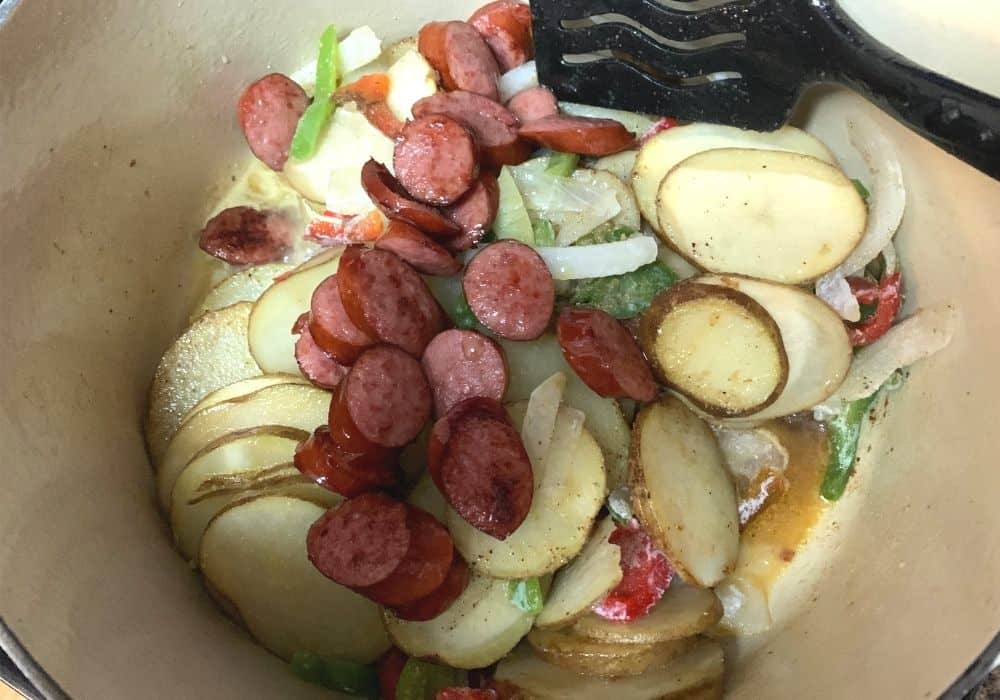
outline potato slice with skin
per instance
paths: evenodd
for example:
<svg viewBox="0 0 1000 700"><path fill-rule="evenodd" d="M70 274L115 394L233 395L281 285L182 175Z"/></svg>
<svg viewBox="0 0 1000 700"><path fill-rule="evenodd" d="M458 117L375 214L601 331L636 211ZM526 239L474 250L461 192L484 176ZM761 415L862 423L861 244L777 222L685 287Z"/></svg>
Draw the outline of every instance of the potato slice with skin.
<svg viewBox="0 0 1000 700"><path fill-rule="evenodd" d="M725 419L720 422L734 426L759 423L769 419L793 414L821 403L834 393L844 381L852 361L853 351L842 320L830 307L809 292L793 287L732 275L720 276L704 276L696 279L699 283L729 287L752 298L765 308L778 325L788 357L788 380L777 400L763 410L741 418Z"/></svg>
<svg viewBox="0 0 1000 700"><path fill-rule="evenodd" d="M698 637L690 637L652 644L627 644L597 641L576 634L571 630L544 630L537 627L528 634L527 639L538 655L554 665L569 669L584 675L612 678L642 674L652 668L663 666L696 646L700 641Z"/></svg>
<svg viewBox="0 0 1000 700"><path fill-rule="evenodd" d="M641 319L639 336L641 345L659 380L687 397L690 401L709 414L722 417L740 416L755 413L775 402L785 386L788 375L788 359L778 326L767 310L748 296L730 288L687 281L672 287L656 297Z"/></svg>
<svg viewBox="0 0 1000 700"><path fill-rule="evenodd" d="M331 581L318 572L307 558L306 536L310 527L325 511L324 507L303 499L284 496L263 495L236 502L224 509L211 521L202 539L198 563L213 594L223 599L225 607L238 612L238 618L261 645L287 661L295 651L308 650L326 659L370 663L390 646L381 622L378 606L346 588Z"/></svg>
<svg viewBox="0 0 1000 700"><path fill-rule="evenodd" d="M632 186L642 215L658 233L662 234L656 206L656 201L661 183L670 170L686 159L696 154L711 150L728 148L759 149L799 153L817 158L832 165L836 165L836 159L826 146L813 136L795 127L787 126L773 132L759 132L706 123L695 123L669 128L650 139L641 147L632 172Z"/></svg>
<svg viewBox="0 0 1000 700"><path fill-rule="evenodd" d="M558 628L572 624L578 618L589 613L593 605L602 599L621 582L623 575L620 565L621 552L619 546L608 541L616 526L611 518L607 517L597 527L578 557L556 574L552 588L543 608L535 623L540 628Z"/></svg>
<svg viewBox="0 0 1000 700"><path fill-rule="evenodd" d="M640 410L633 429L632 456L630 467L630 486L633 510L648 533L664 551L674 567L686 581L705 587L714 586L732 570L739 551L739 520L735 488L724 464L723 456L711 429L676 397L666 396Z"/></svg>
<svg viewBox="0 0 1000 700"><path fill-rule="evenodd" d="M237 272L224 279L214 286L190 316L191 323L207 312L218 310L239 302L255 302L265 290L273 284L275 278L294 269L292 265L281 263L270 263L254 266Z"/></svg>
<svg viewBox="0 0 1000 700"><path fill-rule="evenodd" d="M248 336L250 352L265 373L280 373L302 376L294 352L296 337L291 334L292 326L301 314L309 310L313 291L326 278L336 273L343 248L336 248L325 252L300 266L289 275L272 285L255 303L249 319Z"/></svg>
<svg viewBox="0 0 1000 700"><path fill-rule="evenodd" d="M867 205L851 181L837 167L810 156L786 152L745 149L723 149L703 152L684 160L668 173L658 190L657 209L662 237L672 248L700 268L719 273L735 273L787 284L803 284L817 279L843 262L860 242L867 224Z"/></svg>
<svg viewBox="0 0 1000 700"><path fill-rule="evenodd" d="M610 621L595 614L584 616L574 624L573 631L578 635L603 642L626 644L652 644L675 640L700 634L712 628L722 616L724 610L713 590L674 583L648 615L629 622Z"/></svg>
<svg viewBox="0 0 1000 700"><path fill-rule="evenodd" d="M247 395L261 389L280 384L307 384L308 382L304 377L282 374L272 374L248 378L223 387L206 396L187 412L181 421L181 425L195 414L209 407Z"/></svg>
<svg viewBox="0 0 1000 700"><path fill-rule="evenodd" d="M558 415L549 454L545 460L545 472L542 481L536 488L530 510L523 523L504 541L500 541L474 528L452 509L448 509L446 521L457 548L474 571L499 578L518 579L544 575L553 572L577 555L585 545L593 522L603 504L607 492L603 458L595 441L582 427L583 418L579 411L563 406Z"/></svg>
<svg viewBox="0 0 1000 700"><path fill-rule="evenodd" d="M328 393L308 385L294 384L282 384L262 389L252 394L219 404L192 416L181 428L170 442L157 473L157 484L159 503L165 512L169 510L171 494L176 480L193 456L214 440L227 434L262 426L284 426L310 432L327 420L330 398Z"/></svg>
<svg viewBox="0 0 1000 700"><path fill-rule="evenodd" d="M572 671L546 662L528 648L522 647L498 665L495 676L497 681L517 688L525 700L689 700L693 698L721 698L721 685L724 669L724 657L722 648L716 641L704 639L700 641L689 651L659 667L651 669L641 675L612 679L584 676Z"/></svg>
<svg viewBox="0 0 1000 700"><path fill-rule="evenodd" d="M232 496L221 495L205 498L192 503L206 482L216 476L265 470L270 467L289 463L299 442L309 436L305 432L292 429L273 428L269 429L255 429L225 436L210 444L190 461L178 478L172 490L170 513L175 542L182 555L188 560L196 559L203 532L215 514L233 500Z"/></svg>
<svg viewBox="0 0 1000 700"><path fill-rule="evenodd" d="M400 620L387 610L383 612L386 629L394 644L411 656L435 660L456 668L469 669L486 667L505 657L530 630L534 617L513 605L508 598L508 582L474 573L466 589L452 605L438 617L426 622L412 622Z"/></svg>
<svg viewBox="0 0 1000 700"><path fill-rule="evenodd" d="M262 372L248 348L247 333L252 304L240 303L204 315L188 328L163 355L156 370L149 394L149 410L146 421L145 435L154 466L159 464L170 440L180 425L184 415L204 397L214 391L243 379L259 376Z"/></svg>

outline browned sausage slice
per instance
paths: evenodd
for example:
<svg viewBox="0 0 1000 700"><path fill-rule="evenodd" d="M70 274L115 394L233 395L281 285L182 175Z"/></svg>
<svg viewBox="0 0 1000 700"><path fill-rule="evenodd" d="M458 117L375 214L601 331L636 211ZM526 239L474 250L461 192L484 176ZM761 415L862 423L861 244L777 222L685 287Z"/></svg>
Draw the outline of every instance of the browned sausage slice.
<svg viewBox="0 0 1000 700"><path fill-rule="evenodd" d="M497 0L481 7L470 17L469 22L480 34L493 52L502 71L506 72L530 60L534 54L532 39L531 12L529 6L513 0Z"/></svg>
<svg viewBox="0 0 1000 700"><path fill-rule="evenodd" d="M317 344L327 353L338 362L345 365L351 365L364 349L373 345L377 342L354 324L345 310L341 299L338 279L335 274L326 279L314 290L311 300L311 311L309 323L309 330Z"/></svg>
<svg viewBox="0 0 1000 700"><path fill-rule="evenodd" d="M490 245L481 250L467 266L463 279L463 287L469 306L480 322L493 332L505 338L521 341L536 339L546 330L553 311L555 296L553 279L545 263L533 249L522 243L510 240L504 240Z"/></svg>
<svg viewBox="0 0 1000 700"><path fill-rule="evenodd" d="M309 98L301 87L289 78L279 73L272 73L251 84L243 93L238 103L238 118L248 144L255 156L273 170L281 171L287 160L291 143L299 121L309 103Z"/></svg>
<svg viewBox="0 0 1000 700"><path fill-rule="evenodd" d="M589 387L602 396L612 398L629 398L644 402L653 401L658 391L650 368L633 336L618 320L601 310L586 308L566 308L560 314L557 324L557 335L564 357L577 374Z"/></svg>
<svg viewBox="0 0 1000 700"><path fill-rule="evenodd" d="M320 388L329 389L336 388L349 370L338 362L321 348L315 341L308 327L302 329L301 334L295 345L295 355L297 363L304 376L312 383Z"/></svg>
<svg viewBox="0 0 1000 700"><path fill-rule="evenodd" d="M387 167L371 158L362 168L361 177L362 186L373 202L388 218L399 218L410 223L427 234L441 238L454 237L463 231L459 225L442 215L438 210L413 200L391 173Z"/></svg>
<svg viewBox="0 0 1000 700"><path fill-rule="evenodd" d="M477 413L468 413L452 422L450 437L446 443L440 469L441 486L444 497L460 516L477 529L499 540L503 540L519 527L530 510L534 488L532 466L519 434L508 422Z"/></svg>
<svg viewBox="0 0 1000 700"><path fill-rule="evenodd" d="M474 331L451 329L438 334L426 348L422 360L422 365L434 396L436 416L444 416L456 404L473 397L483 397L492 399L498 402L502 400L508 386L508 369L503 351L494 341Z"/></svg>
<svg viewBox="0 0 1000 700"><path fill-rule="evenodd" d="M401 185L416 199L428 204L441 206L454 203L469 189L478 175L478 155L476 142L468 129L461 123L444 115L431 114L408 122L395 146L393 159L396 176Z"/></svg>
<svg viewBox="0 0 1000 700"><path fill-rule="evenodd" d="M437 617L448 609L467 587L470 577L470 572L467 564L457 553L453 559L452 564L444 581L437 589L427 596L402 606L398 606L393 609L394 614L401 619L411 621L426 621Z"/></svg>
<svg viewBox="0 0 1000 700"><path fill-rule="evenodd" d="M403 560L410 546L411 536L407 523L408 512L405 505L383 494L371 493L355 497L328 511L312 525L307 536L307 551L310 560L321 573L341 585L356 587L373 585L388 578Z"/></svg>
<svg viewBox="0 0 1000 700"><path fill-rule="evenodd" d="M411 225L400 220L391 220L384 235L375 243L375 247L393 253L409 264L422 274L448 276L456 274L462 267L461 263L452 256L446 249Z"/></svg>
<svg viewBox="0 0 1000 700"><path fill-rule="evenodd" d="M372 443L386 447L400 447L413 441L431 416L432 396L430 388L419 362L398 348L380 345L363 352L343 382L341 388L341 403L361 436Z"/></svg>
<svg viewBox="0 0 1000 700"><path fill-rule="evenodd" d="M445 453L445 447L450 438L453 424L457 424L458 419L468 414L476 414L491 417L497 420L510 422L509 415L503 405L499 401L484 397L474 397L462 401L451 408L448 413L436 421L429 436L427 452L427 464L428 472L439 489L443 489L441 478L441 466Z"/></svg>
<svg viewBox="0 0 1000 700"><path fill-rule="evenodd" d="M292 242L292 227L284 216L275 212L261 211L249 206L238 206L225 209L207 222L200 235L199 247L205 252L232 265L256 265L279 260Z"/></svg>
<svg viewBox="0 0 1000 700"><path fill-rule="evenodd" d="M522 91L518 93L508 101L507 106L509 110L515 114L522 123L526 123L558 114L558 103L553 93L547 88L543 86L536 86Z"/></svg>
<svg viewBox="0 0 1000 700"><path fill-rule="evenodd" d="M368 335L382 342L398 346L418 359L432 338L446 327L446 316L418 273L394 254L385 250L363 250L354 246L343 254L337 274L341 299L349 318Z"/></svg>
<svg viewBox="0 0 1000 700"><path fill-rule="evenodd" d="M496 177L488 173L483 173L467 194L456 204L444 210L445 215L461 227L462 235L445 240L445 245L453 251L460 252L474 247L483 239L492 226L498 212L500 192Z"/></svg>
<svg viewBox="0 0 1000 700"><path fill-rule="evenodd" d="M319 426L308 439L299 444L294 455L294 464L299 471L319 485L346 498L352 498L363 493L376 491L382 488L395 486L399 482L400 472L393 459L375 460L367 455L349 453L333 440L326 426Z"/></svg>
<svg viewBox="0 0 1000 700"><path fill-rule="evenodd" d="M447 22L431 22L421 29L418 36L418 50L441 76L444 87L448 90L465 90L483 95L494 100L498 100L497 82L500 72L499 67L493 53L476 29L466 22L451 21Z"/></svg>
<svg viewBox="0 0 1000 700"><path fill-rule="evenodd" d="M518 129L520 122L514 113L493 100L472 92L457 90L450 92L438 92L417 102L413 107L413 114L417 118L433 114L443 114L465 125L472 133L478 143L484 167L498 168L504 164L515 165L523 162L531 155L532 145L519 137Z"/></svg>
<svg viewBox="0 0 1000 700"><path fill-rule="evenodd" d="M520 135L553 150L591 156L604 156L620 152L634 146L636 136L616 120L560 115L553 115L522 124Z"/></svg>

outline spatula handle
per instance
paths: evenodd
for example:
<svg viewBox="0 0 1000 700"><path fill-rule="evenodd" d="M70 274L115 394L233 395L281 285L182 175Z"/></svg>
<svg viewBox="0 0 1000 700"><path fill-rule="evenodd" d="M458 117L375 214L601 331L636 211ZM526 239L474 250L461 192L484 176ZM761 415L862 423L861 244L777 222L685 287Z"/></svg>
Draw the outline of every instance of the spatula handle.
<svg viewBox="0 0 1000 700"><path fill-rule="evenodd" d="M840 38L840 54L832 77L852 87L899 120L950 153L994 178L1000 179L1000 99L974 89L917 65L874 39L843 13L837 10L826 18Z"/></svg>

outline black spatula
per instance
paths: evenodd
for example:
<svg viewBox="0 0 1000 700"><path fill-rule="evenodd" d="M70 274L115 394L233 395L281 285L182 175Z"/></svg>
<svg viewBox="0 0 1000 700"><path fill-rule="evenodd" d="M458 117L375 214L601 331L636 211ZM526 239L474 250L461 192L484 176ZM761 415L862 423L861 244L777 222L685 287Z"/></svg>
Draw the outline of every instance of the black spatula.
<svg viewBox="0 0 1000 700"><path fill-rule="evenodd" d="M715 122L755 130L773 130L784 125L804 88L823 81L848 85L905 124L959 158L995 178L1000 178L1000 100L920 67L876 41L829 0L531 0L539 79L553 90L560 99L639 112L673 116L683 120Z"/></svg>

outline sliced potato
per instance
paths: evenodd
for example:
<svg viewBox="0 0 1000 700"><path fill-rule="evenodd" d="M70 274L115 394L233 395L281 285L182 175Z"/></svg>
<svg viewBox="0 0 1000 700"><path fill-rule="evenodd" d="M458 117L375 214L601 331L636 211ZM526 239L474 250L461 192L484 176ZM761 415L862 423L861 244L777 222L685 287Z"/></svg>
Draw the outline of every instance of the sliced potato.
<svg viewBox="0 0 1000 700"><path fill-rule="evenodd" d="M159 503L166 513L171 504L171 494L177 478L191 459L209 443L227 434L262 426L283 426L311 432L316 427L326 422L331 396L326 392L308 385L296 384L281 384L262 389L252 394L225 402L204 410L189 418L170 442L157 473L157 483Z"/></svg>
<svg viewBox="0 0 1000 700"><path fill-rule="evenodd" d="M647 141L640 150L632 172L632 186L642 215L658 233L662 233L657 212L656 201L660 186L667 173L680 163L695 154L711 150L728 148L761 149L805 154L836 165L836 159L825 145L813 136L797 128L788 126L773 132L757 132L708 123L695 123L665 130Z"/></svg>
<svg viewBox="0 0 1000 700"><path fill-rule="evenodd" d="M749 296L728 288L685 280L657 296L641 318L640 343L659 380L686 396L703 411L716 416L740 416L758 412L776 401L788 378L788 359L778 326L768 312Z"/></svg>
<svg viewBox="0 0 1000 700"><path fill-rule="evenodd" d="M572 624L578 618L590 612L592 606L599 601L621 582L623 575L620 564L621 553L619 545L609 543L608 539L615 529L615 522L608 516L596 528L581 552L571 563L556 574L552 588L535 623L540 628L557 628Z"/></svg>
<svg viewBox="0 0 1000 700"><path fill-rule="evenodd" d="M724 669L724 657L722 647L712 640L701 640L689 651L661 666L649 670L641 675L612 679L585 676L547 662L529 649L522 647L498 665L495 676L496 680L515 687L526 700L689 700L694 697L702 698L721 697L719 691L714 695L705 694L707 688L717 688L720 692Z"/></svg>
<svg viewBox="0 0 1000 700"><path fill-rule="evenodd" d="M207 481L220 475L256 473L278 465L286 465L291 461L299 441L309 436L306 432L291 429L263 428L224 436L210 445L191 460L177 479L172 491L170 514L175 541L179 550L187 560L195 560L202 535L212 517L233 500L233 494L222 494L209 497L201 497L200 491Z"/></svg>
<svg viewBox="0 0 1000 700"><path fill-rule="evenodd" d="M697 636L652 644L628 644L596 641L579 635L570 630L546 630L535 628L527 635L527 640L541 658L555 665L572 670L583 675L613 678L641 674L652 668L663 666L696 646L701 641Z"/></svg>
<svg viewBox="0 0 1000 700"><path fill-rule="evenodd" d="M802 284L816 279L840 265L860 242L866 228L867 206L852 182L839 168L813 157L794 153L748 149L722 149L699 153L681 162L664 177L656 199L661 235L670 246L697 266L713 272L741 274L788 284Z"/></svg>
<svg viewBox="0 0 1000 700"><path fill-rule="evenodd" d="M308 382L304 377L282 374L270 374L245 379L223 387L207 395L184 415L181 424L195 414L205 409L223 402L251 394L260 389L275 385L288 383L299 384L307 384Z"/></svg>
<svg viewBox="0 0 1000 700"><path fill-rule="evenodd" d="M674 566L686 581L705 587L713 586L733 569L739 549L739 521L736 492L724 465L722 453L710 428L676 397L666 396L647 406L638 414L634 428L630 477L633 511L654 540L661 546Z"/></svg>
<svg viewBox="0 0 1000 700"><path fill-rule="evenodd" d="M625 182L629 182L638 154L638 150L627 150L619 153L595 159L589 166L596 170L605 170L613 174Z"/></svg>
<svg viewBox="0 0 1000 700"><path fill-rule="evenodd" d="M559 411L542 481L536 488L530 510L524 522L504 541L499 541L473 527L453 510L448 508L446 521L457 548L475 571L498 578L517 579L539 576L553 572L576 556L584 546L595 518L603 504L607 492L603 458L597 444L587 431L581 431L582 416L576 410L563 407Z"/></svg>
<svg viewBox="0 0 1000 700"><path fill-rule="evenodd" d="M307 558L306 538L309 528L325 511L324 507L300 498L264 495L237 502L221 511L210 523L203 536L199 556L199 564L210 590L224 601L224 607L235 611L252 636L267 649L287 660L297 651L308 650L328 660L348 660L369 664L390 646L377 605L321 575Z"/></svg>
<svg viewBox="0 0 1000 700"><path fill-rule="evenodd" d="M778 325L788 358L788 379L784 389L776 401L764 409L743 418L727 419L723 423L738 425L742 422L756 423L772 418L785 416L808 409L822 402L836 391L843 381L851 365L853 351L842 320L829 306L810 293L794 287L734 276L726 275L697 277L698 283L725 286L747 295L763 306Z"/></svg>
<svg viewBox="0 0 1000 700"><path fill-rule="evenodd" d="M556 337L547 333L537 340L529 343L501 340L510 371L510 383L504 400L508 402L517 402L529 399L532 391L548 378L557 372L565 374L567 382L563 400L566 404L583 412L586 417L584 426L598 443L605 458L609 489L613 489L624 483L627 477L630 430L618 402L600 396L590 389L566 363Z"/></svg>
<svg viewBox="0 0 1000 700"><path fill-rule="evenodd" d="M336 273L342 248L328 250L300 266L288 276L270 287L254 304L247 330L250 352L257 363L266 373L280 373L302 376L293 352L296 338L291 332L292 326L301 314L309 310L313 291L326 278Z"/></svg>
<svg viewBox="0 0 1000 700"><path fill-rule="evenodd" d="M156 371L149 394L149 410L146 421L145 431L147 442L154 466L160 462L168 443L180 425L183 416L205 396L216 390L246 378L259 376L262 372L250 352L247 340L248 323L252 306L248 303L239 303L223 309L205 314L187 329L162 356Z"/></svg>
<svg viewBox="0 0 1000 700"><path fill-rule="evenodd" d="M251 267L233 274L216 284L192 313L190 318L192 322L207 312L218 310L239 302L255 302L265 290L273 284L275 278L293 269L292 265L281 263L271 263Z"/></svg>
<svg viewBox="0 0 1000 700"><path fill-rule="evenodd" d="M611 621L594 614L584 616L575 623L573 630L578 635L599 641L626 644L652 644L675 640L699 634L708 630L720 619L723 609L715 593L711 590L674 583L649 614L639 619L628 622Z"/></svg>
<svg viewBox="0 0 1000 700"><path fill-rule="evenodd" d="M426 622L411 622L398 619L388 611L384 611L384 622L389 635L398 647L411 656L436 660L453 667L467 669L486 667L505 657L530 630L534 618L512 604L508 598L507 581L473 573L466 589L452 605L438 617Z"/></svg>

